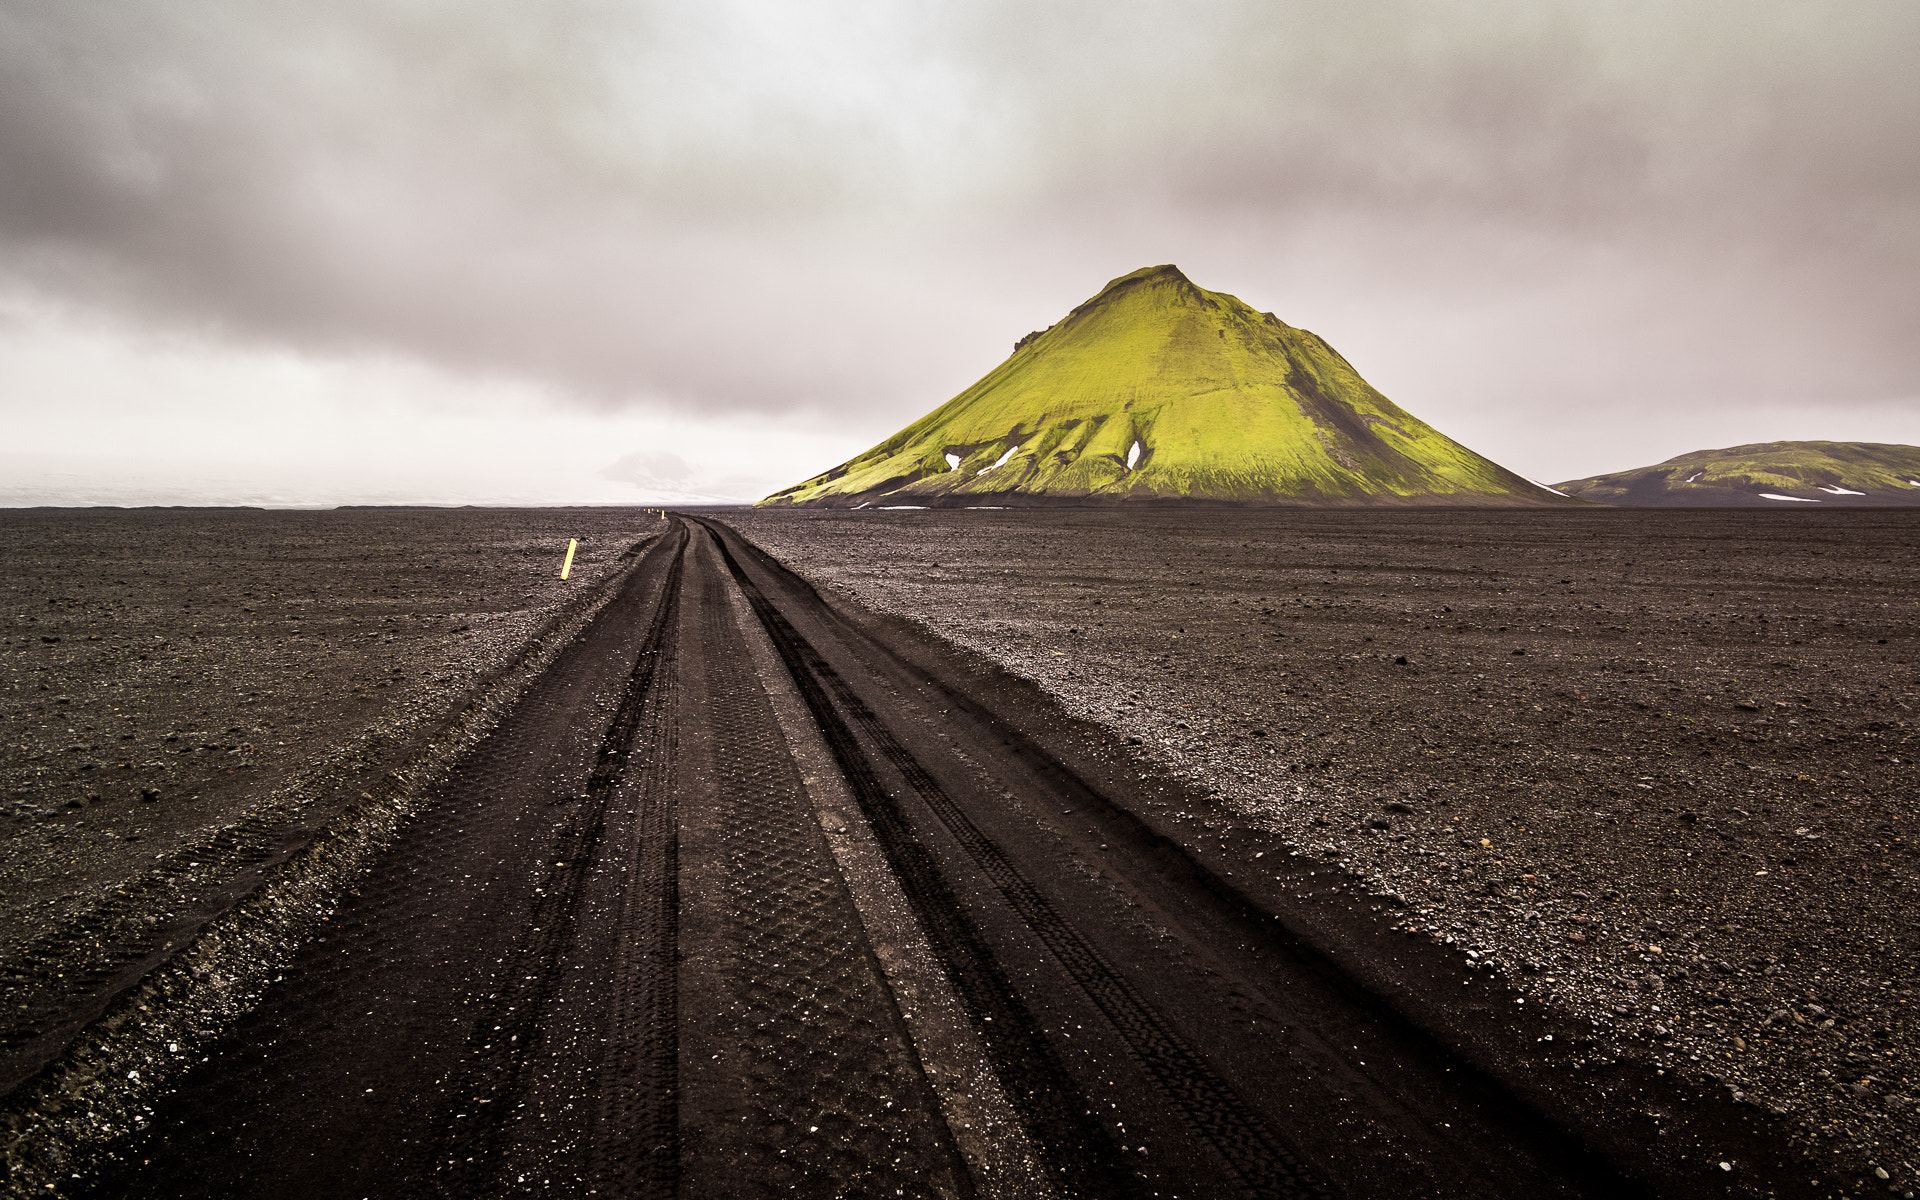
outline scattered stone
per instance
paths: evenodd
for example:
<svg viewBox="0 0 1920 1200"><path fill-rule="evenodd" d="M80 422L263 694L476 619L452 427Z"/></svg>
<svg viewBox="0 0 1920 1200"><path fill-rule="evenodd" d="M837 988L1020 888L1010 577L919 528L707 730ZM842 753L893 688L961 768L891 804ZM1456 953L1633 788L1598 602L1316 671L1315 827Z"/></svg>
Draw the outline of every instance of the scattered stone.
<svg viewBox="0 0 1920 1200"><path fill-rule="evenodd" d="M1342 859L1403 893L1438 938L1499 950L1500 976L1529 1000L1636 1035L1657 1023L1671 1035L1641 1043L1650 1060L1685 1080L1712 1068L1801 1121L1839 1098L1818 1076L1850 1048L1872 1047L1876 1064L1920 1061L1920 1002L1900 1003L1899 982L1920 976L1901 903L1916 881L1906 822L1920 673L1859 654L1859 636L1836 623L1870 611L1895 641L1920 636L1904 523L1876 513L1846 535L1750 534L1751 521L1688 513L1683 520L1724 540L1707 556L1674 512L1594 514L1578 535L1505 525L1487 542L1378 541L1350 514L1253 513L1204 518L1234 537L1180 539L1201 517L1082 511L1070 531L1042 513L862 516L759 511L726 518L816 583L859 582L867 606L908 619L1036 681L1077 717L1110 722L1115 697L1138 689L1148 709L1179 714L1197 733L1142 755L1202 787L1230 783L1213 816L1289 838L1311 859ZM938 545L1019 570L942 583L874 576L874 564L905 564ZM1836 1145L1871 1138L1920 1150L1913 1114L1876 1099L1836 1119ZM1088 579L1115 601L1075 644L1083 675L1038 678L1031 668L1086 605ZM1577 556L1609 583L1577 609L1547 602L1540 586ZM1610 1012L1632 978L1650 1022ZM1401 795L1424 798L1387 831L1371 825ZM1357 640L1414 642L1424 650L1355 655ZM1816 1000L1846 1019L1774 1016ZM1252 746L1237 724L1287 734ZM1467 532L1461 517L1433 515L1431 529ZM1624 971L1659 964L1665 988ZM1371 555L1365 579L1331 569ZM1131 554L1148 526L1165 549ZM1177 623L1194 635L1156 652ZM1219 599L1197 610L1194 583ZM1823 840L1785 839L1799 825ZM1906 1086L1863 1079L1878 1094Z"/></svg>

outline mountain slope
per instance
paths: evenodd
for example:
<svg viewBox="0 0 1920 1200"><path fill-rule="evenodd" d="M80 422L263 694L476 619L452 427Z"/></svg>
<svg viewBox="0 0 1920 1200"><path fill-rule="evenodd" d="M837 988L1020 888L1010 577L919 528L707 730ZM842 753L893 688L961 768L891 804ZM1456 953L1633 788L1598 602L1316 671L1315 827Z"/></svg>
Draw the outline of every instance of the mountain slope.
<svg viewBox="0 0 1920 1200"><path fill-rule="evenodd" d="M1436 432L1373 389L1325 341L1227 295L1199 289L1171 264L1124 275L1049 329L1023 337L1007 360L963 393L855 459L767 498L761 504L837 506L1175 502L1238 504L1431 504L1526 505L1570 503Z"/></svg>
<svg viewBox="0 0 1920 1200"><path fill-rule="evenodd" d="M1650 507L1721 506L1796 508L1801 507L1920 506L1920 446L1853 442L1781 441L1691 452L1652 466L1557 484L1557 489L1582 498L1614 505Z"/></svg>

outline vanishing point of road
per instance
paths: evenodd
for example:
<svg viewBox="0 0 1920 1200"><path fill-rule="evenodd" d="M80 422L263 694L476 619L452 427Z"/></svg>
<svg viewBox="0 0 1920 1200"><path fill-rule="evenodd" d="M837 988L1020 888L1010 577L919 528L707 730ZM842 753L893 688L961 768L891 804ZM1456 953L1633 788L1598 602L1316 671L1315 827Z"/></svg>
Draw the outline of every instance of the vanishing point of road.
<svg viewBox="0 0 1920 1200"><path fill-rule="evenodd" d="M1142 1197L1615 1196L1643 1190L1569 1132L1370 995L1199 858L1140 818L1132 798L1071 768L973 677L918 660L881 622L851 618L722 524L676 516L614 584L620 590L457 769L252 1011L179 1084L95 1192L130 1197Z"/></svg>

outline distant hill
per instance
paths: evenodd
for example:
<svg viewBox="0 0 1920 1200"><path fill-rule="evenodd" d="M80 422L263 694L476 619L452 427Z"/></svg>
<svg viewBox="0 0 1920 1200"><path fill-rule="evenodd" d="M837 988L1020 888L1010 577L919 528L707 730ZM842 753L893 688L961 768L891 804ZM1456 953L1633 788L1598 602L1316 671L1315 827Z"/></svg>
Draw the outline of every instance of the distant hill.
<svg viewBox="0 0 1920 1200"><path fill-rule="evenodd" d="M1163 264L1122 276L1053 326L1019 339L1010 357L966 391L856 458L766 498L761 504L847 507L1142 503L1257 505L1429 504L1434 505L1565 505L1574 503L1458 444L1390 402L1323 340L1225 294L1198 289L1177 267Z"/></svg>
<svg viewBox="0 0 1920 1200"><path fill-rule="evenodd" d="M1651 466L1557 484L1556 489L1581 498L1614 505L1652 507L1729 506L1786 508L1920 506L1920 448L1911 445L1815 441L1781 441L1694 452Z"/></svg>

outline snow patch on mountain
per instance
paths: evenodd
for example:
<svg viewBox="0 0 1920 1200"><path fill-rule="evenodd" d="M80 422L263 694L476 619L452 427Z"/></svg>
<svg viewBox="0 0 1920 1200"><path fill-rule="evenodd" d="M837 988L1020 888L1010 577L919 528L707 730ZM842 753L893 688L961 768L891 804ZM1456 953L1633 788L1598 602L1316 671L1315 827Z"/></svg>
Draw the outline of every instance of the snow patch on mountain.
<svg viewBox="0 0 1920 1200"><path fill-rule="evenodd" d="M981 475L1004 466L1021 447L1017 444L1007 450L992 464L976 473Z"/></svg>

